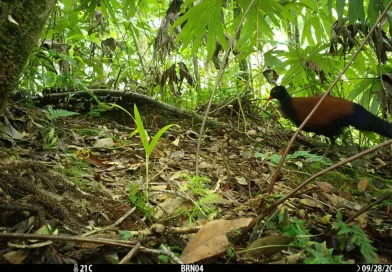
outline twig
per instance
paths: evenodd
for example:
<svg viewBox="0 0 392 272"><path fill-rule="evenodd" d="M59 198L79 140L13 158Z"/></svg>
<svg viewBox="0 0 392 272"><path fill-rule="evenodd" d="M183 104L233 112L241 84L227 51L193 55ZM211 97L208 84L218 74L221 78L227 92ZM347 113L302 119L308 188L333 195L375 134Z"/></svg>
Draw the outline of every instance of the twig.
<svg viewBox="0 0 392 272"><path fill-rule="evenodd" d="M197 144L196 157L196 166L195 173L197 177L199 174L199 163L200 149L202 138L202 137L207 119L214 97L215 93L222 78L226 65L222 65L218 73L213 91L212 91L211 95L200 129L199 136ZM230 40L226 51L222 60L222 63L225 64L228 58L229 53L232 49L232 47L237 36L245 19L251 8L252 7L255 0L251 0L240 21L237 27L233 36Z"/></svg>
<svg viewBox="0 0 392 272"><path fill-rule="evenodd" d="M357 217L371 208L381 202L387 199L392 198L392 195L387 193L386 195L374 202L364 207L358 211L352 216L346 220L345 221L346 224L350 223L352 221ZM321 233L325 236L330 236L337 230L332 229L333 230L326 231L325 233Z"/></svg>
<svg viewBox="0 0 392 272"><path fill-rule="evenodd" d="M110 225L100 229L96 229L83 234L80 236L85 237L95 233L104 231L106 230L115 228L118 225L124 220L131 214L136 210L136 207L135 207L130 210L124 215L120 218L114 223Z"/></svg>
<svg viewBox="0 0 392 272"><path fill-rule="evenodd" d="M388 193L383 196L383 197L372 203L364 207L357 212L352 216L345 221L346 224L350 223L352 221L357 217L371 208L376 205L380 203L385 200L386 200L390 198L392 199L392 194L390 193Z"/></svg>
<svg viewBox="0 0 392 272"><path fill-rule="evenodd" d="M170 257L178 264L184 264L180 259L176 257L174 253L170 251L167 247L162 244L160 247L166 254L166 255Z"/></svg>
<svg viewBox="0 0 392 272"><path fill-rule="evenodd" d="M134 248L130 250L130 252L118 263L120 264L124 264L130 261L133 256L138 250L140 247L140 242L138 242L134 247Z"/></svg>
<svg viewBox="0 0 392 272"><path fill-rule="evenodd" d="M112 239L94 238L95 239L89 238L79 237L71 236L71 237L48 235L31 234L19 233L0 233L0 239L12 239L35 240L41 240L64 241L68 241L101 244L114 246L129 247L133 247L136 241L121 241Z"/></svg>

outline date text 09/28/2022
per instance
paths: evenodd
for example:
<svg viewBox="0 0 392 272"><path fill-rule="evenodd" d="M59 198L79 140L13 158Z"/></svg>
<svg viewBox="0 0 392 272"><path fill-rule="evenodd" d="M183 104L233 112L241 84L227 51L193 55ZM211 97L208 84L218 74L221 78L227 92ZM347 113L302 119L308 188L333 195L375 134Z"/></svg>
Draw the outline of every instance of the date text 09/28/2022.
<svg viewBox="0 0 392 272"><path fill-rule="evenodd" d="M357 272L392 272L392 265L387 265L383 264L385 265L357 265L358 269Z"/></svg>

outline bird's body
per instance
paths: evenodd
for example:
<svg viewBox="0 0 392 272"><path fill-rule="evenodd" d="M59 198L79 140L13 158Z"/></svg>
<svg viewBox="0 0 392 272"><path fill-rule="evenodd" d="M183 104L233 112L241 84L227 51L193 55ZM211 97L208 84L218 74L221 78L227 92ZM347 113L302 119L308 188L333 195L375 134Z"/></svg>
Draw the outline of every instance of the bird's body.
<svg viewBox="0 0 392 272"><path fill-rule="evenodd" d="M385 137L392 138L392 124L389 123L367 111L365 108L360 105L344 99L327 95L323 101L302 130L311 132L328 137L334 143L334 138L340 135L345 127L352 126L359 130L370 131L374 132ZM322 96L318 96L294 98L290 96L285 88L281 86L277 86L272 89L269 100L274 99L279 100L281 108L285 116L294 122L298 127L302 123L317 104Z"/></svg>

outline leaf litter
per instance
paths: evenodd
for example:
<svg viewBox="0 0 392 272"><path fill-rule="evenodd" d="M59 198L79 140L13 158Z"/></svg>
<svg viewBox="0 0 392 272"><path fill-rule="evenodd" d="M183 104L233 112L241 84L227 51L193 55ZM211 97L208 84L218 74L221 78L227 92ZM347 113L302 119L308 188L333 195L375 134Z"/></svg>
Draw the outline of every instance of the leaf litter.
<svg viewBox="0 0 392 272"><path fill-rule="evenodd" d="M256 212L280 155L283 139L288 140L290 133L272 130L268 133L256 125L246 133L217 129L208 130L203 137L200 162L200 170L206 180L193 178L198 128L190 127L187 121L173 118L172 122L182 126L169 129L160 139L150 158L150 194L148 200L144 199L142 193L145 189L145 159L143 146L139 137L130 135L135 129L134 124L123 125L105 118L90 118L82 116L69 116L56 123L55 130L51 130L51 138L43 141L42 127L36 124L45 124L45 116L30 109L34 122L25 127L10 124L18 137L2 140L11 143L12 149L0 148L0 183L0 205L3 212L0 219L5 232L27 233L31 230L38 230L47 224L54 235L81 236L118 242L122 246L115 248L90 240L76 243L71 241L63 242L54 240L50 248L42 241L30 239L29 246L38 245L33 251L6 246L6 240L0 239L1 248L0 254L7 263L32 263L38 260L36 250L41 252L43 263L80 263L95 259L98 263L117 263L129 250L129 242L132 246L137 242L143 245L136 257L139 263L165 263L162 257L167 251L154 252L160 245L165 244L172 248L172 259L186 263L225 263L229 260L228 250L232 249L238 252L237 257L229 262L240 263L259 262L268 263L303 263L304 250L296 248L297 237L276 232L278 227L287 224L289 217L303 219L305 228L314 233L321 233L331 227L338 208L349 217L376 198L378 188L374 188L365 172L361 172L364 178L347 183L346 176L337 176L333 179L324 180L323 175L301 193L285 202L262 224L254 229L259 234L238 244L231 244L228 235L246 226L257 216ZM300 136L285 164L274 192L277 197L288 193L310 175L314 164L328 165L328 161L316 152L308 153L302 150L318 150L317 146ZM358 217L355 222L381 247L379 260L385 259L384 248L388 253L391 237L387 234L392 224L392 214L390 205L379 209L372 209ZM376 159L366 161L367 172L374 173L376 168L381 180L386 180L392 176L388 171L380 171L380 153ZM152 136L167 123L155 124L148 115L152 112L145 109L142 113L148 135ZM278 220L277 214L284 216L284 220ZM23 106L13 110L23 111ZM349 172L353 169L343 169Z"/></svg>

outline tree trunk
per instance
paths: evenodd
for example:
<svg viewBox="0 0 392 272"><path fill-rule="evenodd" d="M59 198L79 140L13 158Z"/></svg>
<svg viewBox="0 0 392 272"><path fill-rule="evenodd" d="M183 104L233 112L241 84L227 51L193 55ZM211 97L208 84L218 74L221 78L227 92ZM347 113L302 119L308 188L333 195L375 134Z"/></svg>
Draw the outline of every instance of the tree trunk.
<svg viewBox="0 0 392 272"><path fill-rule="evenodd" d="M0 2L0 88L0 112L3 110L10 93L18 85L20 77L30 54L34 47L38 45L38 41L45 24L55 4L55 0L14 0L10 1L4 1Z"/></svg>

